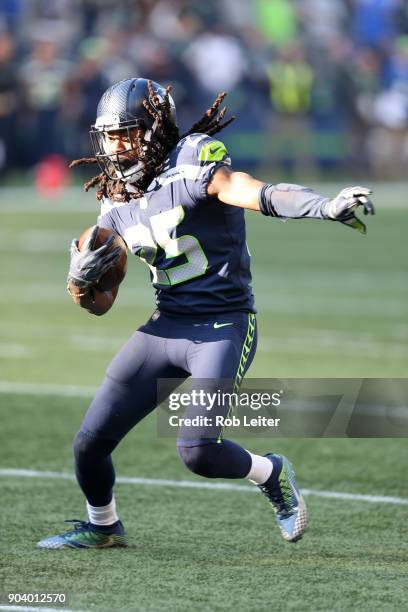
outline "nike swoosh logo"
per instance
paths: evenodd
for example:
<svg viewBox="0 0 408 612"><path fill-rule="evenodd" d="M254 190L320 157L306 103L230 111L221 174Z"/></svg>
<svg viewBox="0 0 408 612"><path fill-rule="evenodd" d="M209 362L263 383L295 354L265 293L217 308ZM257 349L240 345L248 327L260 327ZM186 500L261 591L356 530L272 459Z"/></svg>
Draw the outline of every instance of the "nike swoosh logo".
<svg viewBox="0 0 408 612"><path fill-rule="evenodd" d="M233 322L227 323L219 323L215 322L213 327L215 328L213 329L217 329L222 327L229 326L234 324Z"/></svg>

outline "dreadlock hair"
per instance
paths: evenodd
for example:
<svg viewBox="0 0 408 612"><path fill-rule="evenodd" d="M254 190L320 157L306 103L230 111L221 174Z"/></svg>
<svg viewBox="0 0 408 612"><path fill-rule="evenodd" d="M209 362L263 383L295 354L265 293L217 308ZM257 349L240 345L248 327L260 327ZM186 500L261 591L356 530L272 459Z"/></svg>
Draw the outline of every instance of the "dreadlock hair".
<svg viewBox="0 0 408 612"><path fill-rule="evenodd" d="M129 193L126 189L126 183L120 179L111 179L103 172L84 183L84 191L97 186L96 197L98 201L106 197L119 202L126 202L135 197L141 197L153 178L161 173L164 166L164 162L169 152L183 138L194 133L206 134L211 136L217 133L236 119L232 116L222 124L227 108L218 109L227 94L223 92L219 93L212 105L192 127L189 131L180 136L178 128L171 119L171 111L169 99L170 85L166 88L164 97L161 101L153 89L152 81L148 80L149 95L156 109L155 111L145 99L143 105L157 123L157 132L155 138L148 142L143 140L141 132L137 132L134 138L135 149L139 158L143 161L144 165L142 176L134 186L138 192ZM69 165L70 169L78 166L97 163L96 156L74 160Z"/></svg>

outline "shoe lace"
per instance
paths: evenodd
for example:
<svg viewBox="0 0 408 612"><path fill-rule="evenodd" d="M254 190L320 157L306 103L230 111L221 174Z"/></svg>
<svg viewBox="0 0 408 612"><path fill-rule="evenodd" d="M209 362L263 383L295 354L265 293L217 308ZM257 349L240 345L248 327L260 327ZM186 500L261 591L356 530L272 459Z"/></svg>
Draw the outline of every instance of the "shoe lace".
<svg viewBox="0 0 408 612"><path fill-rule="evenodd" d="M67 532L68 533L72 533L76 532L80 530L85 530L89 528L90 523L87 521L76 519L68 519L63 521L66 523L73 523L74 527L75 528Z"/></svg>
<svg viewBox="0 0 408 612"><path fill-rule="evenodd" d="M278 514L281 518L286 518L291 516L293 512L285 499L289 498L291 494L291 490L289 485L284 481L276 484L273 488L269 486L262 485L258 485L259 487L275 507Z"/></svg>

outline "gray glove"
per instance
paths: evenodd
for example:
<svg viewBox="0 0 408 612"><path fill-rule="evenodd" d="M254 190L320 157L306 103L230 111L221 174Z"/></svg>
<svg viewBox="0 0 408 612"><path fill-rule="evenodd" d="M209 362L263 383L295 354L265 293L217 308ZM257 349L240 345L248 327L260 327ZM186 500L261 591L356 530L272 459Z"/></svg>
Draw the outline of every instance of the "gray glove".
<svg viewBox="0 0 408 612"><path fill-rule="evenodd" d="M344 189L333 199L326 204L326 213L328 218L339 221L348 226L364 234L366 233L366 227L364 223L355 216L354 212L358 206L363 206L364 215L370 214L374 216L375 212L374 205L368 196L372 194L371 190L364 187L357 186L355 187L348 187Z"/></svg>
<svg viewBox="0 0 408 612"><path fill-rule="evenodd" d="M78 240L74 239L71 244L70 251L71 258L67 281L79 287L88 287L97 283L101 278L118 259L121 250L118 246L110 252L108 251L114 240L114 236L110 236L102 246L95 250L90 250L98 233L98 226L95 226L90 234L84 243L81 252L78 248Z"/></svg>

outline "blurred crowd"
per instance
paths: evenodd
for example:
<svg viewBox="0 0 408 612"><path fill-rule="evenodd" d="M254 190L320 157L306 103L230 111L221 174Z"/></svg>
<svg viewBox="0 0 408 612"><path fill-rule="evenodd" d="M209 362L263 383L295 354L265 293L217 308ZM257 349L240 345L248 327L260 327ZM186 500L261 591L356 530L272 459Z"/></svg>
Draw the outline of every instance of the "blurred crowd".
<svg viewBox="0 0 408 612"><path fill-rule="evenodd" d="M2 0L0 7L0 173L32 167L51 154L70 159L90 154L88 131L94 120L98 99L109 85L128 76L142 76L173 86L181 131L186 130L206 110L220 90L229 92L228 107L237 118L222 137L230 147L234 165L249 169L264 166L286 176L318 173L322 176L343 173L380 178L401 178L408 165L408 1L402 0L187 0Z"/></svg>

